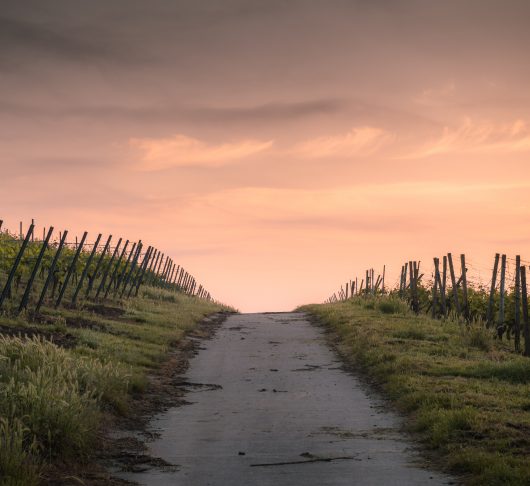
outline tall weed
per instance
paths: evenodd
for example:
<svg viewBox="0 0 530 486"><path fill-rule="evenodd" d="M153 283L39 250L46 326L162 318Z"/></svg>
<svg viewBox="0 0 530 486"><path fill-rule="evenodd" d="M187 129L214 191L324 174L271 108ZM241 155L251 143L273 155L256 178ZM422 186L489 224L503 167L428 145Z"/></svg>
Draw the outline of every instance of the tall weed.
<svg viewBox="0 0 530 486"><path fill-rule="evenodd" d="M8 337L0 336L0 416L4 417L1 427L0 438L3 444L0 461L0 477L8 477L16 464L35 464L36 450L44 460L56 456L84 452L92 445L99 423L101 405L118 406L125 400L130 375L122 368L110 363L103 363L97 359L84 357L58 347L53 343L37 337L32 338ZM5 484L18 484L14 482Z"/></svg>

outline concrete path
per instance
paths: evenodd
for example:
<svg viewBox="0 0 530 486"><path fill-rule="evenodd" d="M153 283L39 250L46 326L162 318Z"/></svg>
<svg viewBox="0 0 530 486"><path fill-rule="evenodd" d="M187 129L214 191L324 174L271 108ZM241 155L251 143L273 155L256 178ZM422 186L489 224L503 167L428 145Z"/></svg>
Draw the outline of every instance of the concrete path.
<svg viewBox="0 0 530 486"><path fill-rule="evenodd" d="M192 361L184 380L189 390L186 399L193 404L172 409L153 420L152 427L161 436L150 444L152 454L180 466L176 472L149 471L127 477L145 485L233 486L270 485L278 486L407 485L431 485L454 484L449 477L418 467L420 460L405 437L399 433L399 418L383 409L381 401L368 394L355 377L343 371L337 356L327 347L321 330L311 325L301 313L235 315L230 317L212 340L205 342L204 349Z"/></svg>

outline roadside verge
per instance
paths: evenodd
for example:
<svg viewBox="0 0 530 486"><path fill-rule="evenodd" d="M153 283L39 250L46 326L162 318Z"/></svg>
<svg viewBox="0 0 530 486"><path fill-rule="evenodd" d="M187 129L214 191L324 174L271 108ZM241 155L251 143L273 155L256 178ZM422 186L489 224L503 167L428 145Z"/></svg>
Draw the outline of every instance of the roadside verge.
<svg viewBox="0 0 530 486"><path fill-rule="evenodd" d="M530 359L513 354L509 343L499 342L486 330L478 326L467 326L450 321L441 322L409 312L405 303L391 298L373 298L358 298L339 303L305 306L298 309L314 316L336 336L338 346L344 358L371 379L406 417L406 425L430 452L436 455L442 467L449 472L460 475L467 485L530 485Z"/></svg>
<svg viewBox="0 0 530 486"><path fill-rule="evenodd" d="M0 317L0 486L29 486L41 484L128 484L119 480L113 482L103 468L97 465L104 455L119 455L110 432L124 422L141 424L140 417L154 412L165 403L163 397L168 390L161 385L164 367L185 366L187 353L194 351L187 337L198 331L204 335L213 331L228 309L206 300L147 286L138 298L116 303L87 304L80 308L44 309L38 321L29 321L23 316L19 318ZM207 315L216 315L213 319L203 320Z"/></svg>

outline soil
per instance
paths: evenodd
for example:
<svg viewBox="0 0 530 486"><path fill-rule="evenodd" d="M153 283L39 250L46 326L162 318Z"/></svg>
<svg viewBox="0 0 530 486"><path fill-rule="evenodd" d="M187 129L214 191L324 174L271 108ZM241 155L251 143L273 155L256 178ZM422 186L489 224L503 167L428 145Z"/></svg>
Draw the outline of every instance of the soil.
<svg viewBox="0 0 530 486"><path fill-rule="evenodd" d="M68 333L49 331L38 328L10 326L6 326L0 325L0 335L7 336L16 336L32 338L36 336L51 341L59 347L68 348L73 348L76 344L76 337Z"/></svg>
<svg viewBox="0 0 530 486"><path fill-rule="evenodd" d="M188 403L183 399L186 389L195 384L183 381L182 374L187 370L190 358L199 352L202 341L211 338L229 314L222 312L207 317L193 330L187 333L183 339L173 344L167 359L160 368L155 371L148 377L149 383L145 391L132 396L128 416L120 417L107 415L97 440L97 450L82 463L53 464L43 473L43 484L57 486L113 486L134 485L138 483L114 477L111 471L141 472L153 468L166 471L174 471L177 467L159 458L148 456L145 443L151 436L147 426L153 416L170 408Z"/></svg>
<svg viewBox="0 0 530 486"><path fill-rule="evenodd" d="M115 307L102 304L94 304L86 307L87 310L103 316L112 318L116 318L120 317L126 313L125 309L119 307Z"/></svg>

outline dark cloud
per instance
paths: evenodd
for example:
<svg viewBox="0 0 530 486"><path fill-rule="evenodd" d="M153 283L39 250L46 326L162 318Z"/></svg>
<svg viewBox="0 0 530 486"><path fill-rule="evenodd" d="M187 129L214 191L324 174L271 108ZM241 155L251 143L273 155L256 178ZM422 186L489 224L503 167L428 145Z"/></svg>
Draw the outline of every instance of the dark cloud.
<svg viewBox="0 0 530 486"><path fill-rule="evenodd" d="M164 125L181 122L209 125L243 125L247 124L254 125L303 121L323 116L347 118L350 124L373 124L384 127L391 127L397 124L411 126L421 125L425 127L438 128L440 124L428 116L401 109L380 105L358 100L324 98L311 100L279 103L272 102L263 104L246 106L195 106L191 105L147 106L131 106L111 104L78 106L74 105L32 105L0 99L0 113L7 116L52 118L59 121L70 118L105 120L119 121L123 123Z"/></svg>
<svg viewBox="0 0 530 486"><path fill-rule="evenodd" d="M288 103L270 103L253 106L232 107L182 106L121 106L109 104L105 105L83 106L39 106L0 100L0 113L23 116L38 116L58 118L78 117L95 118L127 119L131 120L168 122L183 119L201 122L257 122L285 121L307 117L337 113L346 109L348 105L347 101L335 99L319 99Z"/></svg>
<svg viewBox="0 0 530 486"><path fill-rule="evenodd" d="M23 179L45 170L48 175L58 176L63 177L70 174L85 174L95 170L99 170L110 167L115 167L117 163L106 158L100 158L72 156L66 157L62 156L46 157L24 157L19 154L17 157L1 155L0 167L3 180L14 179Z"/></svg>
<svg viewBox="0 0 530 486"><path fill-rule="evenodd" d="M130 49L125 43L111 35L111 24L101 25L95 24L71 24L67 22L62 22L45 20L29 20L4 15L0 15L0 67L4 69L18 67L27 70L34 63L40 66L44 63L50 63L64 62L81 64L102 62L123 64L148 63L153 59L139 49Z"/></svg>
<svg viewBox="0 0 530 486"><path fill-rule="evenodd" d="M0 42L3 47L2 52L6 53L10 50L27 49L48 53L73 60L86 61L109 56L109 50L103 46L87 43L52 30L47 27L34 22L29 22L18 19L8 18L4 16L0 16Z"/></svg>
<svg viewBox="0 0 530 486"><path fill-rule="evenodd" d="M336 99L319 99L307 101L287 103L271 103L249 107L231 107L219 108L199 107L186 110L188 115L200 120L223 121L252 121L259 120L268 122L271 121L296 119L310 116L319 115L334 114L343 111L347 106L347 101Z"/></svg>

